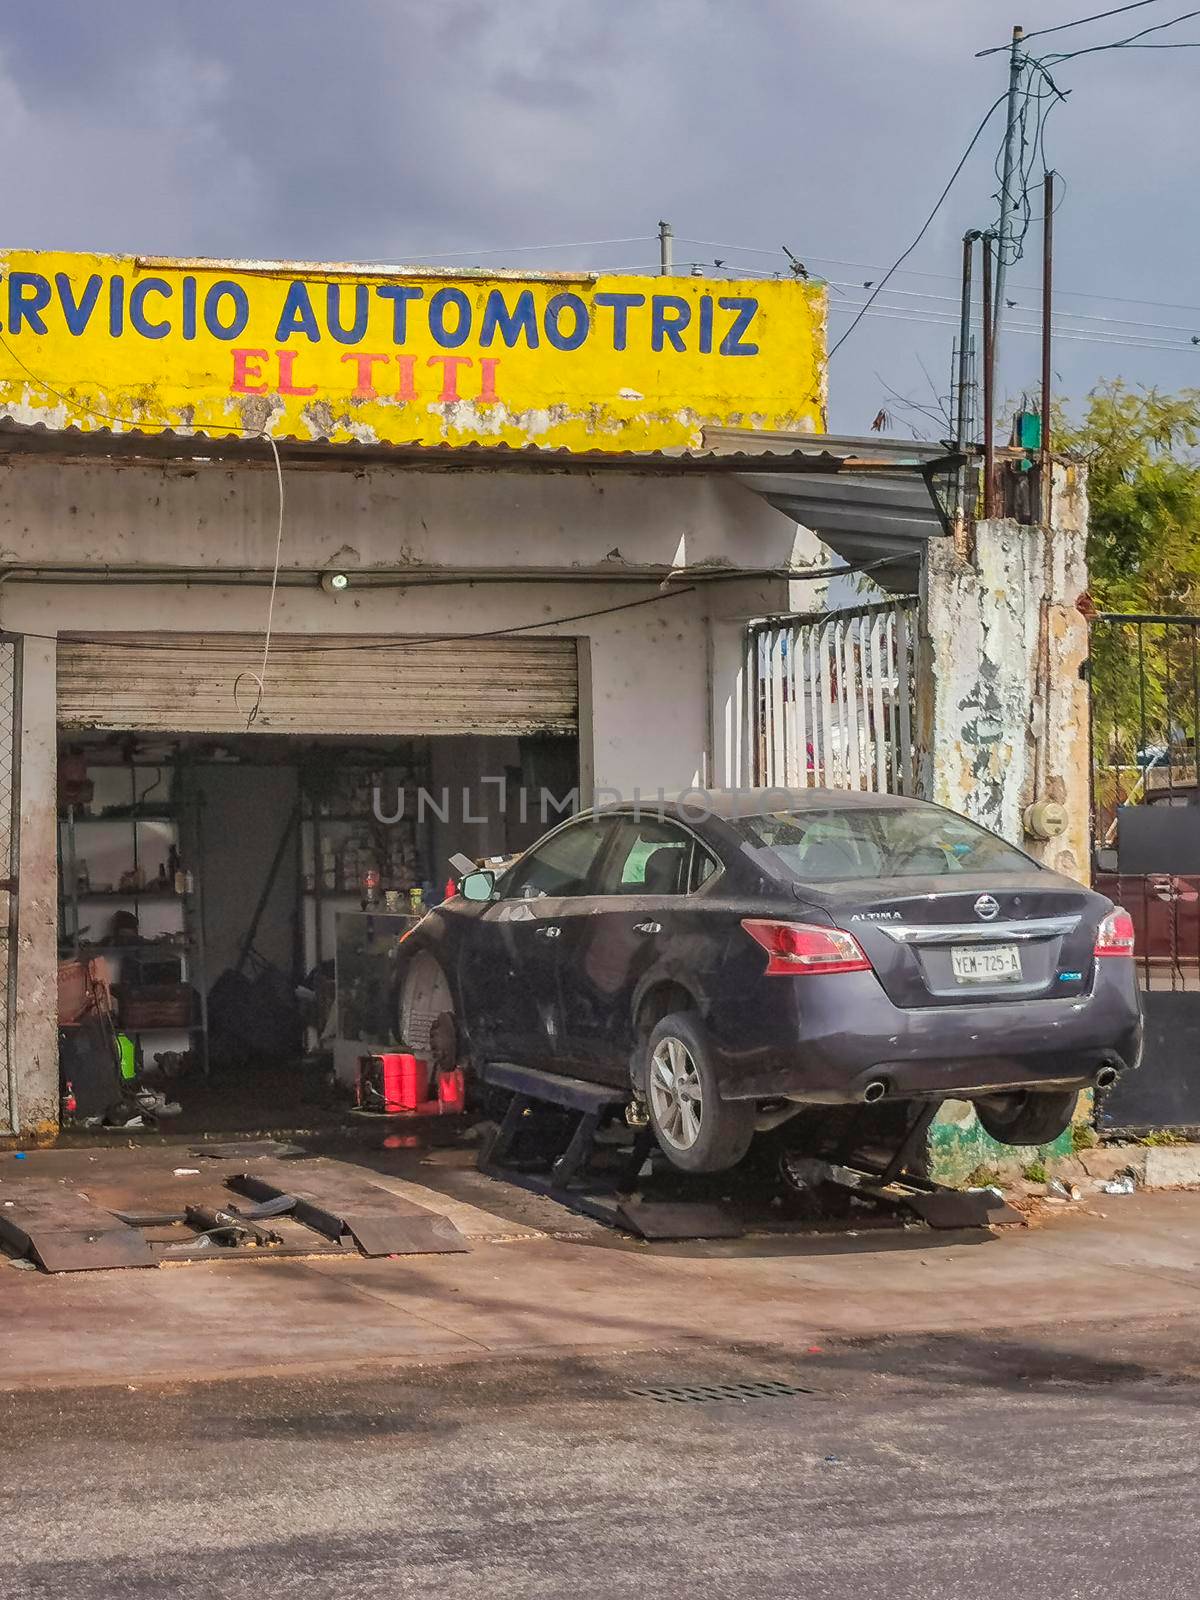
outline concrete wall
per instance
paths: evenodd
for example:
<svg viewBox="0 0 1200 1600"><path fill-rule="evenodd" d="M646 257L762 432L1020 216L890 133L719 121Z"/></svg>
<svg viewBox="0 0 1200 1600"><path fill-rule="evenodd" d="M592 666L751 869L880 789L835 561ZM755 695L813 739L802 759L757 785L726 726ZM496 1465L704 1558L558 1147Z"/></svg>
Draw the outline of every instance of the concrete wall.
<svg viewBox="0 0 1200 1600"><path fill-rule="evenodd" d="M1000 520L976 524L972 556L963 558L949 539L932 542L923 577L918 689L921 735L921 792L1002 834L1054 869L1085 881L1089 875L1088 688L1080 673L1088 653L1088 626L1077 605L1086 588L1086 490L1076 469L1056 468L1055 515L1049 530ZM1026 830L1027 809L1040 801L1051 801L1066 811L1066 830L1047 841Z"/></svg>
<svg viewBox="0 0 1200 1600"><path fill-rule="evenodd" d="M977 523L970 555L959 554L950 538L933 542L923 575L918 670L921 791L925 797L963 813L1005 837L1054 870L1086 882L1090 875L1090 823L1088 687L1080 672L1088 656L1088 625L1077 604L1087 588L1086 545L1087 514L1086 483L1081 469L1055 465L1052 524L1047 529L1004 520ZM948 1101L931 1130L927 1150L929 1170L939 1180L954 1183L973 1173L1019 1169L1033 1159L1070 1153L1071 1133L1039 1151L997 1144L984 1133L969 1103ZM1065 830L1046 840L1031 833L1025 821L1030 807L1039 801L1056 803L1065 813ZM1090 1096L1081 1097L1080 1119L1089 1117Z"/></svg>
<svg viewBox="0 0 1200 1600"><path fill-rule="evenodd" d="M815 558L821 548L815 538L725 473L662 476L610 472L373 468L354 471L286 468L283 571L314 574L335 566L353 573L597 571L619 575L628 569L771 568ZM181 569L203 573L271 570L279 516L277 482L270 454L260 466L191 462L160 465L9 458L0 462L0 551L4 564Z"/></svg>

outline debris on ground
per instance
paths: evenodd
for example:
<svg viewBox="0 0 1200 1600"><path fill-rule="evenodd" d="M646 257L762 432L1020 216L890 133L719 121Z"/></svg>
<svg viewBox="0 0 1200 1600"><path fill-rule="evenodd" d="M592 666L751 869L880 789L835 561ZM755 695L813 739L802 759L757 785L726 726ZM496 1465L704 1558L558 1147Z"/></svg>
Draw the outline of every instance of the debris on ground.
<svg viewBox="0 0 1200 1600"><path fill-rule="evenodd" d="M1046 1186L1047 1197L1056 1198L1063 1201L1074 1202L1079 1201L1082 1197L1082 1192L1077 1184L1056 1177L1049 1180Z"/></svg>

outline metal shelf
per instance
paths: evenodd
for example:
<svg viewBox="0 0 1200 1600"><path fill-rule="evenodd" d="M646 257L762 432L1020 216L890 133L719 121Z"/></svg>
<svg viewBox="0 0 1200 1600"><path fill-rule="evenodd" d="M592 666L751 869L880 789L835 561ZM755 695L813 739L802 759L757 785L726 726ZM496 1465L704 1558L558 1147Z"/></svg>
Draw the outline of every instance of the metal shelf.
<svg viewBox="0 0 1200 1600"><path fill-rule="evenodd" d="M131 1026L119 1021L116 1025L119 1032L131 1034L170 1033L204 1033L204 1025L200 1022L138 1026Z"/></svg>
<svg viewBox="0 0 1200 1600"><path fill-rule="evenodd" d="M158 809L103 813L83 813L75 815L74 822L76 827L82 824L121 823L148 821L178 821L180 813L177 809ZM66 825L72 821L69 813L59 812L58 819L61 824Z"/></svg>
<svg viewBox="0 0 1200 1600"><path fill-rule="evenodd" d="M60 893L60 899L82 902L89 901L122 900L135 899L167 905L171 904L186 905L190 897L186 895L177 895L170 891L143 888L139 890L98 890L78 891L73 895L69 893Z"/></svg>
<svg viewBox="0 0 1200 1600"><path fill-rule="evenodd" d="M187 981L195 994L194 1019L190 1022L125 1029L132 1034L186 1034L199 1039L202 1072L208 1074L208 1019L203 892L203 846L201 810L193 801L143 807L138 800L134 772L145 766L155 770L178 762L126 764L130 780L130 804L123 814L88 815L72 805L56 830L59 871L60 920L71 939L63 941L69 953L81 959L104 955L121 956L149 952L186 958ZM156 880L139 889L80 889L78 885L76 839L79 823L105 823L128 827L132 850L133 869L141 867L139 823L153 821L173 824L175 843L179 842L185 817L192 819L196 874L194 892L177 896L172 887L160 888ZM128 943L111 940L86 946L81 942L80 906L89 904L133 907L138 918L144 908L155 905L178 906L186 938L179 942L141 937Z"/></svg>
<svg viewBox="0 0 1200 1600"><path fill-rule="evenodd" d="M165 954L175 953L188 954L196 948L192 941L174 943L158 940L143 940L118 943L89 944L83 943L77 946L67 946L59 953L66 956L73 955L84 957L113 954L118 955L143 953L148 951Z"/></svg>

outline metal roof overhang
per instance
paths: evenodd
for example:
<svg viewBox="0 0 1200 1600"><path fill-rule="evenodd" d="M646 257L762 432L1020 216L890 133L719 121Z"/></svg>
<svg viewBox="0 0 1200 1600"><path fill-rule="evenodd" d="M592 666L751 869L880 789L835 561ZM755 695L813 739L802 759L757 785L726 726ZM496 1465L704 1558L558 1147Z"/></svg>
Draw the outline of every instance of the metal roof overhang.
<svg viewBox="0 0 1200 1600"><path fill-rule="evenodd" d="M704 432L705 445L734 449L753 438L760 452L778 451L775 470L765 474L758 465L739 474L739 481L784 514L813 531L852 567L870 567L873 582L893 592L913 592L919 580L921 553L927 540L950 533L948 497L952 474L967 458L948 444L821 435L812 435L813 445L820 445L824 460L838 463L822 470L814 460L797 471L795 435L712 428Z"/></svg>

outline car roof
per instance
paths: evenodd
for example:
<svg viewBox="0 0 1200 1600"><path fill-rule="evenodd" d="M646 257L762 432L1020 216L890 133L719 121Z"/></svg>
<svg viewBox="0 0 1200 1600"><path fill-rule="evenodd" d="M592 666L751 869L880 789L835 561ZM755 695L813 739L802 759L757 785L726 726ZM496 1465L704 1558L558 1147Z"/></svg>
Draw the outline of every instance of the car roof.
<svg viewBox="0 0 1200 1600"><path fill-rule="evenodd" d="M836 789L812 788L781 788L708 789L698 787L669 793L649 792L636 799L590 808L602 814L636 809L648 815L658 803L685 818L701 814L723 819L739 819L788 811L906 809L934 809L925 802L902 796Z"/></svg>

